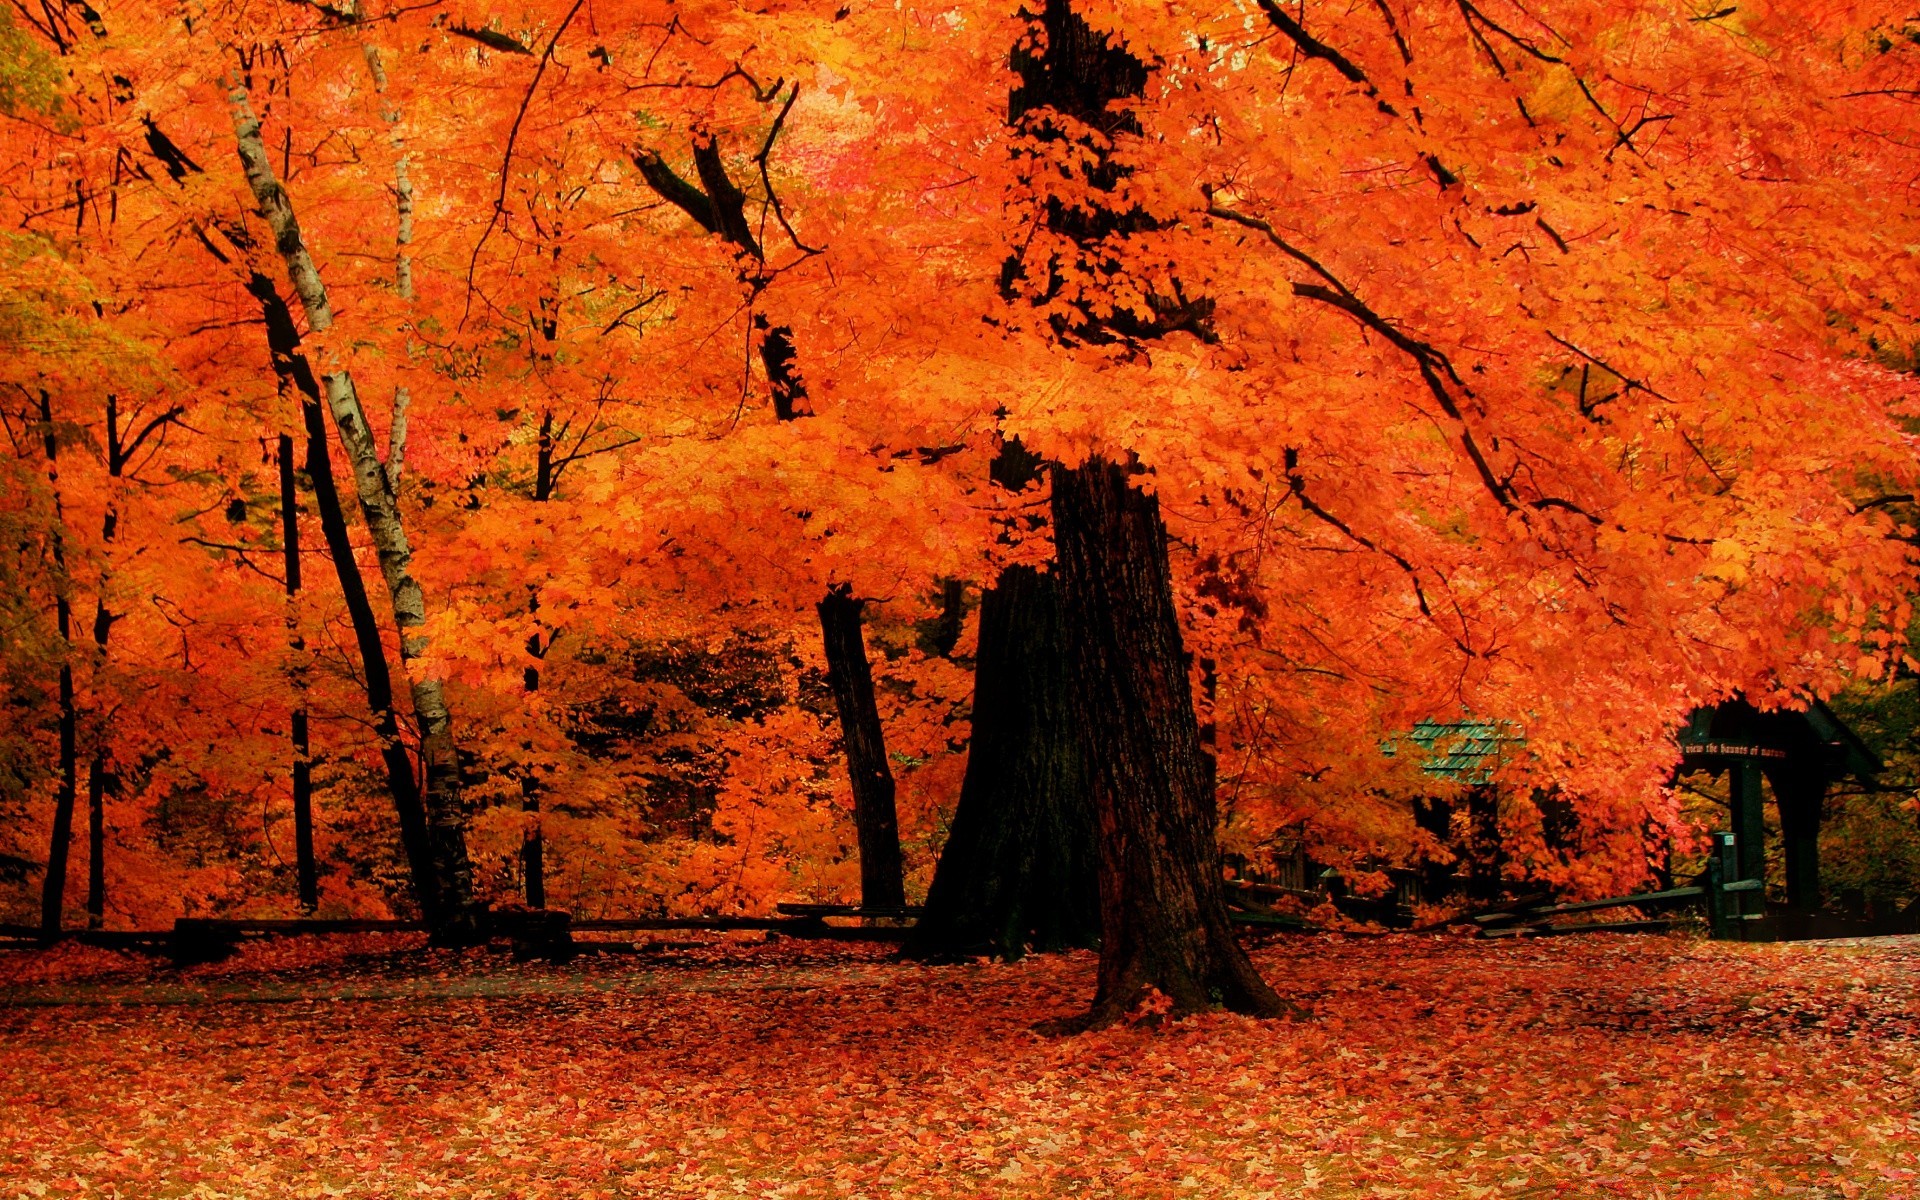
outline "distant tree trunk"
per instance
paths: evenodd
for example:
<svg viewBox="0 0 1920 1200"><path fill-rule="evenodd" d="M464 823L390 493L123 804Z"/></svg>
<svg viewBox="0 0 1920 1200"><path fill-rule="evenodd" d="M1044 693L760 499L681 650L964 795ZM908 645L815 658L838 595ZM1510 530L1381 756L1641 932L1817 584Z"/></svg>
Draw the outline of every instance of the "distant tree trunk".
<svg viewBox="0 0 1920 1200"><path fill-rule="evenodd" d="M59 770L46 873L43 879L41 927L42 936L50 940L61 932L74 811L77 797L77 715L73 672L70 586L64 548L63 511L58 472L58 445L48 391L40 390L40 415L54 507L51 546L55 569L55 602L57 627L63 647L59 671Z"/></svg>
<svg viewBox="0 0 1920 1200"><path fill-rule="evenodd" d="M111 629L120 616L108 609L106 592L111 576L111 564L104 564L97 589L92 633L95 649L96 718L88 781L88 881L86 907L89 929L99 930L104 926L106 834L103 804L109 792L117 790L110 766L110 714L99 710L100 682L106 670ZM104 558L117 538L119 490L129 458L131 438L123 436L116 394L106 396L106 425L104 447L107 471L107 502L103 513L101 542Z"/></svg>
<svg viewBox="0 0 1920 1200"><path fill-rule="evenodd" d="M965 616L965 580L955 577L950 577L941 581L941 610L923 644L933 654L943 658L951 658L962 634Z"/></svg>
<svg viewBox="0 0 1920 1200"><path fill-rule="evenodd" d="M307 693L306 648L300 629L298 602L302 585L293 441L288 434L280 434L276 446L280 490L287 629L292 664L290 679L296 700L290 714L290 738L292 747L291 784L295 839L297 896L302 910L311 913L318 907L317 872L314 850L311 798L311 765L306 697Z"/></svg>
<svg viewBox="0 0 1920 1200"><path fill-rule="evenodd" d="M1469 892L1478 900L1492 900L1504 891L1505 845L1500 833L1499 814L1500 793L1497 785L1480 782L1469 787L1465 799L1468 826L1462 851L1466 863Z"/></svg>
<svg viewBox="0 0 1920 1200"><path fill-rule="evenodd" d="M544 859L544 840L540 814L541 810L540 788L529 766L523 773L520 782L523 811L528 814L530 823L522 842L521 855L525 904L530 908L543 910L546 906ZM540 669L537 665L526 668L524 682L526 692L530 695L538 690L540 682ZM538 660L544 656L539 633L529 635L528 652Z"/></svg>
<svg viewBox="0 0 1920 1200"><path fill-rule="evenodd" d="M1257 1016L1279 1015L1287 1007L1263 981L1234 936L1225 905L1215 806L1201 744L1171 582L1167 537L1155 498L1132 486L1121 467L1096 456L1077 468L1054 467L1052 515L1072 683L1071 698L1091 780L1100 852L1101 961L1093 1010L1061 1028L1094 1026L1117 1020L1152 987L1170 997L1175 1013L1220 1006Z"/></svg>
<svg viewBox="0 0 1920 1200"><path fill-rule="evenodd" d="M1027 949L1050 950L1098 945L1100 917L1093 813L1077 731L1073 727L1058 580L1027 565L1014 565L983 593L980 609L968 763L953 821L927 897L925 911L905 949L909 955L935 958L984 954L1015 958ZM1016 492L1038 477L1042 464L1011 439L996 456L991 475L1000 486Z"/></svg>
<svg viewBox="0 0 1920 1200"><path fill-rule="evenodd" d="M71 663L63 659L59 674L60 709L59 716L60 758L58 786L50 838L49 861L43 884L41 929L44 937L51 939L61 932L65 887L72 835L72 824L77 795L77 718ZM59 614L62 629L69 625L69 615L63 610Z"/></svg>
<svg viewBox="0 0 1920 1200"><path fill-rule="evenodd" d="M541 812L540 788L530 765L523 770L520 782L523 810L528 816L529 824L522 843L521 854L525 903L530 909L546 908L544 840ZM538 436L534 499L542 504L551 498L555 485L553 422L551 410L543 413ZM531 696L538 691L541 681L541 664L551 645L551 637L544 645L537 630L529 635L527 649L535 664L526 668L523 683L525 692ZM538 591L533 590L529 600L529 616L533 616L538 610Z"/></svg>
<svg viewBox="0 0 1920 1200"><path fill-rule="evenodd" d="M862 601L853 598L850 584L834 585L817 605L828 667L828 678L839 715L852 790L861 863L862 905L875 907L899 906L905 903L902 860L897 824L895 783L889 766L862 631Z"/></svg>
<svg viewBox="0 0 1920 1200"><path fill-rule="evenodd" d="M382 461L349 370L337 363L320 378L330 413L353 470L360 506L385 576L419 730L427 847L434 893L426 906L428 920L441 940L468 940L478 929L478 915L472 899L472 873L464 842L465 815L451 715L440 682L414 666L427 649L424 593L411 571L412 551L387 463ZM234 86L229 94L238 149L252 193L270 229L312 330L321 334L332 328L333 316L328 294L304 242L290 199L275 175L245 88Z"/></svg>
<svg viewBox="0 0 1920 1200"><path fill-rule="evenodd" d="M342 594L360 660L362 680L396 814L415 896L424 913L432 911L438 891L427 840L427 820L413 763L401 739L385 645L353 547L330 456L319 382L301 349L299 335L288 307L269 278L255 273L248 289L260 304L274 371L299 391L306 443L304 468L314 495L315 509Z"/></svg>
<svg viewBox="0 0 1920 1200"><path fill-rule="evenodd" d="M1446 796L1425 796L1413 798L1412 807L1415 826L1433 839L1437 849L1423 857L1421 864L1421 885L1423 898L1431 903L1453 891L1454 866L1442 860L1444 855L1451 855L1453 805ZM1458 863L1457 855L1452 859Z"/></svg>
<svg viewBox="0 0 1920 1200"><path fill-rule="evenodd" d="M904 902L892 775L887 763L883 729L874 702L861 633L861 606L831 589L817 605L831 673L836 653L847 665L846 700L836 685L836 700L856 801L856 823L862 857L863 903L896 905ZM753 233L754 223L745 211L747 196L729 177L719 144L710 136L696 139L691 149L698 183L679 176L656 152L640 151L634 160L648 186L710 233L732 245L742 256L742 280L757 296L772 277L765 267L765 250ZM784 424L812 414L808 389L800 371L791 326L775 324L763 313L755 315L752 327L761 333L759 353L776 419ZM877 895L898 896L902 899L876 900Z"/></svg>
<svg viewBox="0 0 1920 1200"><path fill-rule="evenodd" d="M90 930L100 930L104 924L105 886L105 839L104 802L107 780L106 754L103 747L96 746L90 760L88 794L88 885L86 901L87 925Z"/></svg>

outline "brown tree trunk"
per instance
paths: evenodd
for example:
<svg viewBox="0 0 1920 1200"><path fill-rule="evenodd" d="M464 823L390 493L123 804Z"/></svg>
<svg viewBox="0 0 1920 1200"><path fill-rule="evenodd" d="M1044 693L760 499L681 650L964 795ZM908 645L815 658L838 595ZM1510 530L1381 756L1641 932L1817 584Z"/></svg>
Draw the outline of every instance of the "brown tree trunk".
<svg viewBox="0 0 1920 1200"><path fill-rule="evenodd" d="M88 796L88 885L86 901L87 925L90 930L103 929L104 921L105 873L104 869L105 849L104 800L107 788L107 767L105 749L97 746L90 760Z"/></svg>
<svg viewBox="0 0 1920 1200"><path fill-rule="evenodd" d="M40 414L54 508L51 544L55 570L55 602L57 627L63 647L59 671L59 770L46 873L43 879L41 925L42 936L50 941L61 932L74 811L77 798L77 713L72 664L71 602L64 546L63 516L58 469L58 446L48 391L40 390Z"/></svg>
<svg viewBox="0 0 1920 1200"><path fill-rule="evenodd" d="M1006 570L982 598L968 763L951 829L919 920L906 949L911 956L938 958L985 954L1017 959L1026 949L1049 950L1098 945L1100 928L1094 824L1078 739L1071 722L1059 594L1055 577L1019 564Z"/></svg>
<svg viewBox="0 0 1920 1200"><path fill-rule="evenodd" d="M291 767L290 776L295 835L297 896L301 909L311 914L318 906L317 877L313 837L309 732L308 727L306 649L299 625L298 597L302 586L293 442L288 434L280 434L276 448L280 490L287 628L292 665L290 679L296 700L290 714Z"/></svg>
<svg viewBox="0 0 1920 1200"><path fill-rule="evenodd" d="M43 883L41 930L44 938L50 940L60 935L77 791L77 718L71 663L63 660L59 674L60 711L59 717L60 757L58 785L50 837L48 866ZM63 611L61 625L67 625L67 615Z"/></svg>
<svg viewBox="0 0 1920 1200"><path fill-rule="evenodd" d="M1259 976L1233 935L1225 907L1211 767L1203 750L1171 586L1167 536L1155 498L1133 487L1122 468L1096 454L1079 467L1053 466L1051 507L1073 712L1089 777L1099 848L1101 955L1097 994L1090 1014L1054 1025L1055 1029L1083 1028L1114 1021L1156 988L1182 1013L1220 1004L1239 1012L1275 1016L1286 1007ZM1082 204L1043 200L1033 215L1063 239L1084 248L1079 279L1112 277L1113 294L1076 299L1056 251L1030 258L1018 253L1003 266L1002 292L1013 305L1034 294L1058 303L1046 322L1063 345L1139 346L1177 331L1209 341L1210 300L1185 295L1178 281L1114 275L1114 241L1161 227L1162 222L1128 198L1122 185L1131 168L1112 149L1141 129L1127 102L1144 94L1151 67L1081 19L1069 0L1047 0L1040 11L1024 10L1029 32L1011 56L1019 83L1008 100L1021 158L1041 173L1056 170L1060 152L1048 144L1066 141L1092 160L1074 171L1089 190Z"/></svg>
<svg viewBox="0 0 1920 1200"><path fill-rule="evenodd" d="M838 710L854 800L855 818L861 863L863 907L899 907L905 903L902 860L898 832L894 782L887 758L862 631L862 601L853 598L850 585L834 585L817 605L828 668L828 680Z"/></svg>
<svg viewBox="0 0 1920 1200"><path fill-rule="evenodd" d="M390 474L379 452L350 372L342 364L322 364L321 383L329 411L352 468L360 505L386 581L419 731L427 849L435 893L426 907L428 920L440 940L468 940L477 932L479 916L472 898L472 873L464 841L465 814L451 714L440 682L414 666L427 649L424 593L411 571L412 550ZM288 194L276 178L245 88L234 86L229 95L238 148L249 185L314 332L323 334L333 326L330 297L305 245Z"/></svg>
<svg viewBox="0 0 1920 1200"><path fill-rule="evenodd" d="M1077 468L1054 467L1052 513L1072 686L1070 699L1088 767L1100 850L1101 959L1093 1011L1057 1028L1083 1028L1114 1021L1139 1002L1150 987L1170 997L1175 1014L1222 1005L1236 1012L1277 1016L1287 1007L1263 981L1234 936L1224 900L1215 804L1202 749L1171 583L1167 537L1154 497L1132 486L1121 467L1096 456Z"/></svg>
<svg viewBox="0 0 1920 1200"><path fill-rule="evenodd" d="M981 599L967 768L951 828L920 918L905 949L909 956L943 958L990 954L1014 959L1027 949L1050 950L1099 945L1100 924L1093 812L1069 701L1066 651L1057 578L1023 564L1006 569ZM1039 477L1044 465L1014 440L1006 441L991 467L996 484L1016 493Z"/></svg>
<svg viewBox="0 0 1920 1200"><path fill-rule="evenodd" d="M523 876L523 892L525 904L531 909L544 909L546 905L544 838L541 823L541 789L530 764L523 767L520 782L523 812L528 815L529 825L523 839L520 853ZM538 631L528 636L527 650L537 664L524 669L523 688L530 697L539 690L541 675L539 664L551 644L551 637L544 645ZM537 598L529 602L530 612L537 608Z"/></svg>

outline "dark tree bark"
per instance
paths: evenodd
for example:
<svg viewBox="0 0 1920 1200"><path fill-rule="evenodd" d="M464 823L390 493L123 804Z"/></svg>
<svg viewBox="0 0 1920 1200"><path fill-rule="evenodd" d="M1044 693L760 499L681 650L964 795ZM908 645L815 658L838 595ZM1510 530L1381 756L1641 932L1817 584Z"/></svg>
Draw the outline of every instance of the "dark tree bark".
<svg viewBox="0 0 1920 1200"><path fill-rule="evenodd" d="M862 601L854 598L849 584L834 585L817 605L828 668L828 683L836 701L854 800L855 818L861 862L862 906L887 907L904 905L903 867L897 825L895 784L888 761L862 630Z"/></svg>
<svg viewBox="0 0 1920 1200"><path fill-rule="evenodd" d="M413 763L401 739L388 660L377 619L356 559L328 448L327 428L319 382L301 349L299 335L288 307L268 277L255 273L248 288L261 307L274 371L299 391L306 440L305 469L314 493L315 510L341 590L361 663L363 684L396 813L416 898L429 922L434 922L444 907L428 842L426 813Z"/></svg>
<svg viewBox="0 0 1920 1200"><path fill-rule="evenodd" d="M1098 945L1100 928L1093 811L1068 701L1069 680L1057 578L1017 564L983 593L980 609L969 757L954 818L925 905L905 950L910 956L941 958L991 954L1013 959L1029 948L1042 951ZM991 476L999 486L1016 492L1040 477L1042 463L1011 438L995 458Z"/></svg>
<svg viewBox="0 0 1920 1200"><path fill-rule="evenodd" d="M1096 456L1077 468L1054 467L1052 513L1072 686L1070 700L1088 764L1100 850L1101 963L1092 1013L1062 1026L1082 1028L1114 1021L1139 1002L1148 987L1166 994L1177 1014L1222 1005L1234 1011L1263 1016L1279 1015L1287 1007L1263 981L1235 937L1225 906L1214 797L1201 743L1171 584L1166 533L1155 498L1134 487L1121 467Z"/></svg>
<svg viewBox="0 0 1920 1200"><path fill-rule="evenodd" d="M1090 1014L1052 1025L1059 1032L1112 1022L1156 988L1170 998L1176 1014L1219 1005L1255 1015L1279 1015L1287 1007L1262 980L1233 935L1225 904L1211 764L1204 752L1172 592L1167 536L1155 498L1133 486L1122 467L1096 454L1079 467L1053 466L1051 509L1070 679L1069 700L1088 772L1098 837L1101 950L1098 991ZM1068 0L1047 0L1011 60L1020 82L1010 97L1009 116L1038 172L1057 170L1049 142L1070 141L1093 161L1081 171L1089 204L1047 199L1036 214L1049 229L1086 249L1081 263L1016 255L1003 268L1003 290L1012 304L1023 291L1050 297L1072 293L1067 274L1126 285L1141 298L1103 306L1095 296L1058 307L1048 323L1061 343L1138 347L1180 332L1211 341L1209 299L1185 296L1178 281L1127 278L1112 243L1159 227L1158 219L1124 197L1125 164L1110 149L1140 128L1127 102L1144 94L1150 68L1081 20Z"/></svg>
<svg viewBox="0 0 1920 1200"><path fill-rule="evenodd" d="M77 714L72 664L71 598L64 545L63 517L58 468L58 445L48 391L40 390L40 421L44 431L44 446L54 507L51 547L55 568L55 601L57 626L63 649L59 672L59 773L49 845L48 864L43 880L41 924L42 937L52 940L61 932L74 811L77 798Z"/></svg>
<svg viewBox="0 0 1920 1200"><path fill-rule="evenodd" d="M540 787L530 767L523 772L520 781L523 811L529 815L531 823L523 839L521 850L524 901L529 908L542 909L546 907L544 840L539 814L541 810ZM525 691L530 695L538 691L541 671L537 665L525 669L524 680ZM538 632L529 636L528 651L537 660L543 658L545 652Z"/></svg>
<svg viewBox="0 0 1920 1200"><path fill-rule="evenodd" d="M1015 565L982 596L969 759L951 829L907 953L934 958L987 954L1015 958L1028 949L1045 951L1098 945L1100 924L1093 815L1078 740L1070 719L1060 603L1056 579L1029 566Z"/></svg>
<svg viewBox="0 0 1920 1200"><path fill-rule="evenodd" d="M74 812L77 796L77 718L71 662L63 660L59 674L60 709L58 718L60 745L59 780L50 837L49 861L43 884L41 929L44 937L51 939L60 935ZM69 623L68 613L60 612L62 631Z"/></svg>
<svg viewBox="0 0 1920 1200"><path fill-rule="evenodd" d="M963 631L965 614L965 580L951 577L941 581L941 610L923 644L924 648L940 658L951 658Z"/></svg>
<svg viewBox="0 0 1920 1200"><path fill-rule="evenodd" d="M544 837L539 814L541 809L540 787L529 766L523 771L520 781L523 811L529 815L530 824L521 847L524 901L530 909L546 908ZM552 413L544 413L538 436L534 501L543 503L552 497L556 478ZM536 664L526 668L523 678L524 691L531 696L539 690L541 679L540 665L551 645L551 637L543 644L539 632L529 635L526 649ZM530 589L529 614L533 615L538 609L538 591Z"/></svg>
<svg viewBox="0 0 1920 1200"><path fill-rule="evenodd" d="M90 760L88 790L88 884L86 900L87 924L90 930L103 929L105 901L105 839L104 804L108 781L108 771L104 747L96 746Z"/></svg>
<svg viewBox="0 0 1920 1200"><path fill-rule="evenodd" d="M293 440L283 433L277 439L276 452L280 490L287 629L293 663L290 680L296 699L290 714L291 767L290 774L295 835L297 896L301 908L310 914L318 907L317 870L314 851L311 794L311 764L306 696L307 692L306 648L299 626L298 600L302 585Z"/></svg>
<svg viewBox="0 0 1920 1200"><path fill-rule="evenodd" d="M119 790L110 755L110 714L97 711L89 769L88 796L88 883L86 905L89 928L97 930L104 926L106 835L104 809L106 796ZM104 451L108 478L108 494L102 522L102 551L112 546L117 536L119 488L134 450L159 428L179 415L180 409L167 410L149 420L140 431L122 427L117 395L109 393L106 398ZM96 680L106 669L111 630L122 615L109 610L106 593L112 570L105 566L97 589L92 634L95 648Z"/></svg>
<svg viewBox="0 0 1920 1200"><path fill-rule="evenodd" d="M862 635L862 605L835 584L817 605L831 676L845 679L833 685L855 798L857 835L862 856L863 905L892 906L905 903L892 776L887 761L883 729L874 700ZM694 140L692 154L698 183L677 174L656 151L642 150L633 159L649 187L711 234L732 245L740 253L741 279L757 298L770 280L764 251L746 211L746 196L729 176L719 144L709 135ZM790 422L812 414L790 326L774 324L763 312L754 316L753 327L760 332L759 356L768 381L770 399L777 421ZM796 83L785 101L790 108L799 88Z"/></svg>

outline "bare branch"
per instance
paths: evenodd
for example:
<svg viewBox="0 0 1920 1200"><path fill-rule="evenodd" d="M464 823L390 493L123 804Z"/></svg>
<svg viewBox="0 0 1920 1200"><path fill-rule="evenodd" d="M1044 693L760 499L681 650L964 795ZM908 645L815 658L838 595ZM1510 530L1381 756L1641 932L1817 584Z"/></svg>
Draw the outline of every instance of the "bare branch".
<svg viewBox="0 0 1920 1200"><path fill-rule="evenodd" d="M785 102L777 115L759 152L755 157L767 196L778 221L794 246L808 256L824 252L810 247L801 241L791 225L771 181L769 171L769 158L776 139L797 98L799 85L797 81L792 84Z"/></svg>
<svg viewBox="0 0 1920 1200"><path fill-rule="evenodd" d="M466 303L460 323L462 329L471 311L474 273L480 253L505 212L505 199L510 180L512 158L523 121L559 40L586 1L575 0L549 40L518 108L507 139L500 170L499 188L485 228L473 251L468 270Z"/></svg>

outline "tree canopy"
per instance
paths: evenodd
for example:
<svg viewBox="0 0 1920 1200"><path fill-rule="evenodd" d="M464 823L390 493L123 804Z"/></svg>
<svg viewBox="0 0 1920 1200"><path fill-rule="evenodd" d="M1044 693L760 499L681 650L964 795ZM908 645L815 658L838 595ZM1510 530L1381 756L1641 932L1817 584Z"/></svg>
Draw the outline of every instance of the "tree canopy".
<svg viewBox="0 0 1920 1200"><path fill-rule="evenodd" d="M312 765L326 902L346 911L402 902L407 860L498 899L518 893L537 827L556 903L724 912L852 892L859 877L821 598L858 602L912 893L925 890L965 763L977 595L1009 568L1053 562L1047 475L1009 487L991 469L1009 441L1062 470L1107 461L1156 506L1224 845L1251 856L1289 836L1359 861L1421 852L1406 798L1433 781L1382 746L1420 719L1513 721L1526 735L1505 771L1574 799L1578 849L1548 845L1536 813L1508 830L1529 870L1575 888L1635 882L1650 840L1691 836L1667 784L1686 711L1738 691L1769 704L1908 669L1915 333L1920 25L1885 1L1720 7L1669 0L1378 0L1372 4L832 2L155 3L15 0L0 23L0 404L11 440L0 497L4 650L0 852L41 865L59 808L90 804L107 922L287 902L289 755ZM1127 76L1110 91L1020 98L1068 19Z"/></svg>

